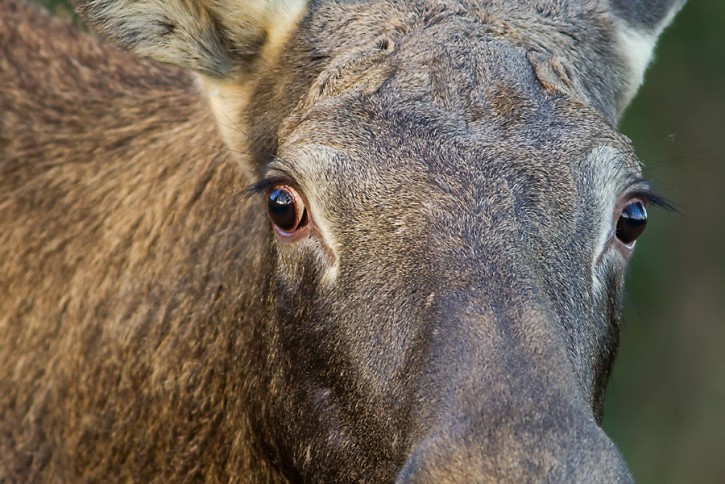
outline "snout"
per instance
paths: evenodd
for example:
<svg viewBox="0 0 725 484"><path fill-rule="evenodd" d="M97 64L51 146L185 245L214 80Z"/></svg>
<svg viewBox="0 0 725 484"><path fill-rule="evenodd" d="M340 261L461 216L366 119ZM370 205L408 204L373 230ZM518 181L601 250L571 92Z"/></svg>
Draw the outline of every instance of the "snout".
<svg viewBox="0 0 725 484"><path fill-rule="evenodd" d="M453 312L458 316L435 323L446 331L437 331L432 342L428 370L419 383L416 399L420 404L416 410L417 420L404 463L397 475L397 483L490 482L631 482L632 478L619 452L598 425L586 390L568 352L565 340L557 329L557 318L541 304L482 314L471 310Z"/></svg>
<svg viewBox="0 0 725 484"><path fill-rule="evenodd" d="M414 448L395 480L399 483L455 483L498 482L552 482L623 483L632 482L632 478L620 454L613 444L595 424L565 428L566 422L562 426L534 435L529 432L505 435L492 433L460 432L454 428L443 429L426 438Z"/></svg>

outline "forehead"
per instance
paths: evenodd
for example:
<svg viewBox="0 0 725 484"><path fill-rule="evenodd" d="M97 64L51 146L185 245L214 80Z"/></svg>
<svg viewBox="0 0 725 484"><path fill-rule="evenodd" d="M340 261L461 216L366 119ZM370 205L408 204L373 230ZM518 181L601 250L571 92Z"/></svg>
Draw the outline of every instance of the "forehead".
<svg viewBox="0 0 725 484"><path fill-rule="evenodd" d="M389 180L414 176L421 171L460 180L499 179L544 170L551 176L574 183L578 175L600 180L615 170L625 177L640 174L629 144L606 119L575 96L545 86L524 50L497 39L463 39L445 29L438 33L411 35L384 46L382 56L379 42L364 51L335 62L321 73L302 106L292 117L280 149L282 163L303 179L314 181L338 178L367 181L383 175Z"/></svg>

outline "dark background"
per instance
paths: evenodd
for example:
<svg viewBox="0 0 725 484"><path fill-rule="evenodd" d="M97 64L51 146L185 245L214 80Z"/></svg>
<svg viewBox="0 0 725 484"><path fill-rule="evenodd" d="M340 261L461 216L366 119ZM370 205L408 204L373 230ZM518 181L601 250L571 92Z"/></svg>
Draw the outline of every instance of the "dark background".
<svg viewBox="0 0 725 484"><path fill-rule="evenodd" d="M619 446L638 482L725 482L725 327L722 323L725 308L725 106L725 2L691 0L662 37L644 86L621 123L622 131L630 137L646 167L645 174L658 182L658 191L673 202L680 214L652 209L646 235L640 241L628 275L626 315L620 354L609 389L604 428ZM63 13L64 0L39 0Z"/></svg>

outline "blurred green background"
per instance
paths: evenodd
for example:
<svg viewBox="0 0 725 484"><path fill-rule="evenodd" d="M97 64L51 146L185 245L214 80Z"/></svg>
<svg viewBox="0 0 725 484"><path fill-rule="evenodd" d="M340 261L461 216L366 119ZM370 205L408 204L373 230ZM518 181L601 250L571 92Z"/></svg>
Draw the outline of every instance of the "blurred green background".
<svg viewBox="0 0 725 484"><path fill-rule="evenodd" d="M645 174L658 182L658 190L675 203L682 215L653 210L647 232L639 244L628 274L626 316L620 353L609 389L604 426L621 450L639 482L725 482L725 282L725 2L690 0L661 40L644 85L621 123L622 131L630 137L646 167Z"/></svg>
<svg viewBox="0 0 725 484"><path fill-rule="evenodd" d="M725 264L725 56L725 2L691 0L662 38L643 87L620 125L632 140L646 166L646 175L658 182L658 190L675 204L681 214L652 210L648 231L639 244L628 275L626 317L620 354L609 389L604 427L622 451L637 481L644 483L688 482L709 483L725 482ZM63 0L39 0L65 13Z"/></svg>

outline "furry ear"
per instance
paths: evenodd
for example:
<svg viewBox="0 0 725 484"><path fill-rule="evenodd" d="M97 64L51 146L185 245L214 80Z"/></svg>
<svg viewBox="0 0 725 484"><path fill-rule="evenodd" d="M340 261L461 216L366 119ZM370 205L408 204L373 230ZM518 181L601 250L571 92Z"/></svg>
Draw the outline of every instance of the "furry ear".
<svg viewBox="0 0 725 484"><path fill-rule="evenodd" d="M608 0L614 16L616 32L619 48L628 69L627 85L624 91L624 107L630 102L643 82L644 74L651 59L657 39L667 25L671 22L675 15L682 7L686 0Z"/></svg>
<svg viewBox="0 0 725 484"><path fill-rule="evenodd" d="M191 69L214 78L226 78L236 71L250 69L266 45L277 43L288 34L306 8L306 0L74 0L75 7L85 21L114 43L141 56Z"/></svg>

